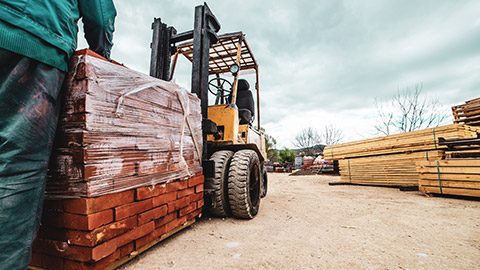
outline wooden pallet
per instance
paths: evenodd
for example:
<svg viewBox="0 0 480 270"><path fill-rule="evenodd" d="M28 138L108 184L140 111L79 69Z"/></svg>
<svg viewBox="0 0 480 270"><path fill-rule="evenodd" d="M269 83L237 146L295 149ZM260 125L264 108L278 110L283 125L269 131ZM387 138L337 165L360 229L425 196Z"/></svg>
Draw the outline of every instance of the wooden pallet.
<svg viewBox="0 0 480 270"><path fill-rule="evenodd" d="M416 162L417 167L417 171L419 175L419 190L427 194L431 193L480 197L480 159L452 159L448 160L426 161L420 161Z"/></svg>
<svg viewBox="0 0 480 270"><path fill-rule="evenodd" d="M474 126L480 126L480 98L475 99L464 102L466 103L464 104L452 107L452 111L454 118L454 123L466 124Z"/></svg>
<svg viewBox="0 0 480 270"><path fill-rule="evenodd" d="M398 134L341 144L325 147L324 152L325 158L335 160L372 156L386 155L413 152L446 149L446 146L440 146L437 139L440 137L447 139L476 137L480 132L480 127L473 127L466 125L454 124L445 126Z"/></svg>

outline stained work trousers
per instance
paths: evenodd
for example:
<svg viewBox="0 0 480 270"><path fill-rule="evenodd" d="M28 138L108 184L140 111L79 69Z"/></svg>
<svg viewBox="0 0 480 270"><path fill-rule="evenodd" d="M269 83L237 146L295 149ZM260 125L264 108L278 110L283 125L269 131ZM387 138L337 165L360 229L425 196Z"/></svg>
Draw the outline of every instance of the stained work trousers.
<svg viewBox="0 0 480 270"><path fill-rule="evenodd" d="M66 73L55 68L31 59L0 48L0 269L23 269L27 267L31 257L31 246L39 227L42 211L48 161L50 156L58 120L59 104L59 95Z"/></svg>

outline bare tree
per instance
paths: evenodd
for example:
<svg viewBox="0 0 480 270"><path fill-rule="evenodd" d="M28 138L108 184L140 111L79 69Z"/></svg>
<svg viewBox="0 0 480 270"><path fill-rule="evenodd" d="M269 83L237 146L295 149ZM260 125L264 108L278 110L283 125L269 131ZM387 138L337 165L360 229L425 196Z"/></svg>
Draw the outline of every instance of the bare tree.
<svg viewBox="0 0 480 270"><path fill-rule="evenodd" d="M314 128L310 127L309 127L302 130L296 135L294 140L293 143L295 147L301 148L302 151L307 155L311 155L315 154L316 151L318 151L321 143L321 138L318 133Z"/></svg>
<svg viewBox="0 0 480 270"><path fill-rule="evenodd" d="M327 124L324 128L320 136L321 138L321 142L327 146L332 145L338 144L343 138L344 137L343 132L342 130L332 124Z"/></svg>
<svg viewBox="0 0 480 270"><path fill-rule="evenodd" d="M380 119L374 126L376 133L382 135L387 135L395 133L400 133L435 127L441 124L447 117L447 115L443 114L437 98L427 98L422 96L423 84L418 84L412 89L408 88L403 91L398 91L396 95L389 100L381 100L375 99L375 103Z"/></svg>

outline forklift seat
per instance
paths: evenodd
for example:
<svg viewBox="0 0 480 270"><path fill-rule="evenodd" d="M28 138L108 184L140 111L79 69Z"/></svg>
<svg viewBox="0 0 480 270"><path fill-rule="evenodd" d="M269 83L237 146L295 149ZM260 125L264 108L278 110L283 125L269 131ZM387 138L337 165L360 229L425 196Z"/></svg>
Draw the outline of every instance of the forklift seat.
<svg viewBox="0 0 480 270"><path fill-rule="evenodd" d="M238 79L238 87L236 104L238 108L239 112L239 116L240 124L247 124L251 122L254 116L255 112L253 95L249 88L249 82L244 79Z"/></svg>

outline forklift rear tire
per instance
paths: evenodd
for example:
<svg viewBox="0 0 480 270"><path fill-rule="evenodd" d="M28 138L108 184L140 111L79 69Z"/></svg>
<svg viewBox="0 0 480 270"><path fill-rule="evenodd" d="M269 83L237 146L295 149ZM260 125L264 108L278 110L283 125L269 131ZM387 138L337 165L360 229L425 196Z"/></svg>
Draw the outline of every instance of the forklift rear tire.
<svg viewBox="0 0 480 270"><path fill-rule="evenodd" d="M262 198L266 197L268 189L268 181L267 172L264 166L263 165L262 182L262 187L261 198Z"/></svg>
<svg viewBox="0 0 480 270"><path fill-rule="evenodd" d="M251 219L255 217L258 212L260 203L262 170L260 165L259 158L256 152L252 150L240 150L234 154L231 163L228 178L228 197L231 211L234 217L244 219Z"/></svg>
<svg viewBox="0 0 480 270"><path fill-rule="evenodd" d="M228 180L228 175L230 163L234 152L226 150L222 150L214 153L209 159L215 161L215 165L214 178L205 178L205 190L212 190L213 192L212 196L206 197L209 198L205 205L208 213L214 216L219 217L226 217L231 215L228 203L228 196L227 192Z"/></svg>

